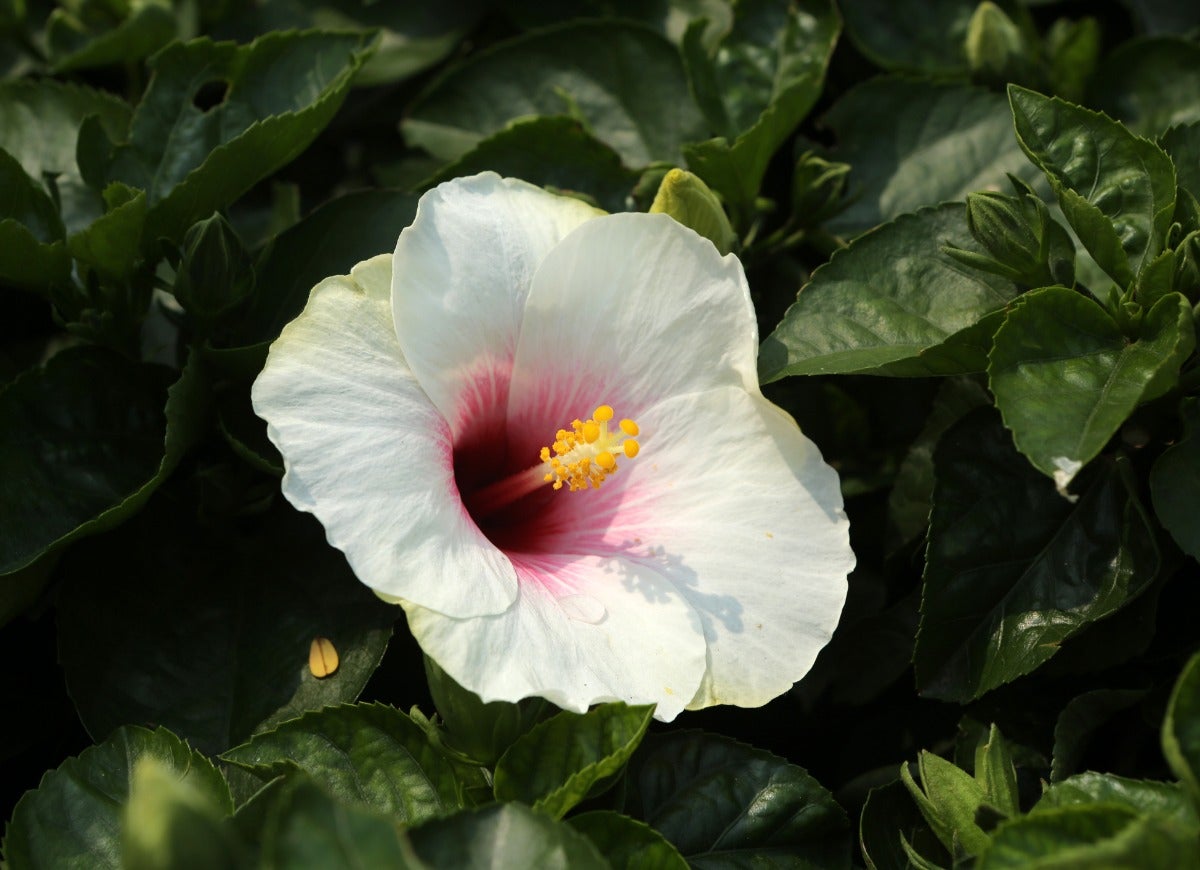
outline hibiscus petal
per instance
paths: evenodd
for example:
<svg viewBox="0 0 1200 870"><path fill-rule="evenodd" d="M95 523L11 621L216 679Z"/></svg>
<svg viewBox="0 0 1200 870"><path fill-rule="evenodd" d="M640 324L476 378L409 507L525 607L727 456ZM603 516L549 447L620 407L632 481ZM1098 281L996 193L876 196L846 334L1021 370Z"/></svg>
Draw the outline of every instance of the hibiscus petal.
<svg viewBox="0 0 1200 870"><path fill-rule="evenodd" d="M619 557L513 555L520 581L519 600L505 613L471 619L452 619L420 607L406 606L410 630L426 653L462 685L489 700L515 701L528 696L542 696L564 709L582 712L591 704L619 699L628 703L657 703L655 718L673 720L695 694L705 670L705 642L696 614L657 570Z"/></svg>
<svg viewBox="0 0 1200 870"><path fill-rule="evenodd" d="M422 196L413 224L401 233L395 252L396 269L392 281L392 303L397 335L405 357L427 394L449 422L454 443L478 416L506 406L513 355L531 280L541 260L570 230L603 213L575 199L553 195L535 186L489 172L444 183Z"/></svg>
<svg viewBox="0 0 1200 870"><path fill-rule="evenodd" d="M386 597L400 597L460 617L505 610L516 597L516 576L510 560L482 535L463 507L455 484L449 429L407 367L393 328L390 303L391 255L383 255L355 266L350 275L328 278L313 290L304 312L283 330L251 392L255 411L268 422L268 434L286 460L283 493L298 509L314 513L324 526L330 543L343 551L359 579Z"/></svg>
<svg viewBox="0 0 1200 870"><path fill-rule="evenodd" d="M740 263L733 256L721 257L710 242L663 214L622 214L583 224L546 255L533 279L514 361L508 419L513 451L525 456L553 431L535 432L534 425L558 426L589 413L599 403L611 404L619 414L633 417L665 398L731 384L757 390L757 328L748 288Z"/></svg>
<svg viewBox="0 0 1200 870"><path fill-rule="evenodd" d="M621 484L587 523L564 520L561 526L577 530L546 544L564 551L621 552L624 558L657 569L687 600L703 624L708 647L708 672L689 708L723 704L758 706L785 692L806 673L836 627L845 599L848 575L854 563L837 475L789 416L755 392L726 388L673 399L643 413L642 450L637 459L623 463L611 485ZM568 512L586 508L580 501L563 504Z"/></svg>

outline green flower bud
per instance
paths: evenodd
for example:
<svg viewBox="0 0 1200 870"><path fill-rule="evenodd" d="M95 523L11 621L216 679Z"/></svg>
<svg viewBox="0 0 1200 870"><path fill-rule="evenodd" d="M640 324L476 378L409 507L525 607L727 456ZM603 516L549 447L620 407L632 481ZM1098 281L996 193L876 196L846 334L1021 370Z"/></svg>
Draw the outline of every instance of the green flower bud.
<svg viewBox="0 0 1200 870"><path fill-rule="evenodd" d="M804 228L817 226L842 209L848 175L851 168L849 164L829 161L809 151L799 156L793 173L792 192L793 219Z"/></svg>
<svg viewBox="0 0 1200 870"><path fill-rule="evenodd" d="M666 213L680 223L712 241L721 254L728 254L733 248L737 238L717 195L695 174L679 169L671 169L663 178L650 209L650 213Z"/></svg>
<svg viewBox="0 0 1200 870"><path fill-rule="evenodd" d="M173 290L176 299L196 320L202 329L207 329L219 318L230 313L254 290L255 277L251 259L233 228L219 213L197 223L188 230L184 240L184 252Z"/></svg>
<svg viewBox="0 0 1200 870"><path fill-rule="evenodd" d="M1002 268L993 270L1029 287L1037 287L1055 285L1072 286L1074 281L1075 248L1067 231L1051 217L1044 202L1033 194L1025 193L1017 197L987 192L971 194L967 199L968 226L972 234Z"/></svg>
<svg viewBox="0 0 1200 870"><path fill-rule="evenodd" d="M966 54L970 68L977 78L988 82L1001 83L1014 80L1027 81L1030 66L1026 42L1019 28L998 6L986 0L978 6L969 23L965 44Z"/></svg>

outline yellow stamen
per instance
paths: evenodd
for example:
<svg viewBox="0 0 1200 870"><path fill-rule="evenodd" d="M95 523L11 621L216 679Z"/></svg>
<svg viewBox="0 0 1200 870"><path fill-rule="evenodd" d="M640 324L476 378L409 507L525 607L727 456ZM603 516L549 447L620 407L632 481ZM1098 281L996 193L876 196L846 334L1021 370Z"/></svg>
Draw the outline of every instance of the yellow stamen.
<svg viewBox="0 0 1200 870"><path fill-rule="evenodd" d="M639 455L640 445L631 436L640 433L637 424L628 419L620 420L616 431L610 432L609 423L614 417L613 409L606 404L595 408L592 419L572 421L571 428L557 430L552 445L542 447L539 452L540 463L466 495L464 499L473 517L478 520L531 493L548 482L555 491L565 487L570 491L599 488L603 481L618 470L617 455L631 459Z"/></svg>
<svg viewBox="0 0 1200 870"><path fill-rule="evenodd" d="M542 478L557 490L565 486L571 491L599 487L606 477L617 471L617 455L622 454L628 458L634 458L639 452L639 444L626 436L638 435L640 429L634 421L627 419L619 420L618 431L610 432L609 424L614 418L613 407L601 404L594 410L592 418L586 421L573 420L572 431L560 430L552 446L542 448L540 455L543 465Z"/></svg>

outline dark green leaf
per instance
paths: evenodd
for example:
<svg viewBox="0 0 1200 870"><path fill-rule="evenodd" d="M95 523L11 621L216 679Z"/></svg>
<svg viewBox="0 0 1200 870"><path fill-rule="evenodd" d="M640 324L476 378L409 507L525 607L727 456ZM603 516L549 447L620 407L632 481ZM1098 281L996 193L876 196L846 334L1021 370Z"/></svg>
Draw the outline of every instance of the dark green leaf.
<svg viewBox="0 0 1200 870"><path fill-rule="evenodd" d="M966 73L965 41L970 21L977 4L971 0L898 0L856 0L841 5L848 35L863 54L884 69L942 73Z"/></svg>
<svg viewBox="0 0 1200 870"><path fill-rule="evenodd" d="M1077 771L1092 734L1114 714L1135 704L1145 696L1145 690L1118 690L1100 689L1077 696L1069 702L1058 716L1054 729L1054 741L1050 782L1061 781Z"/></svg>
<svg viewBox="0 0 1200 870"><path fill-rule="evenodd" d="M60 352L43 367L29 371L7 386L0 395L0 476L6 483L0 490L0 510L6 518L0 538L0 575L28 566L46 552L79 537L113 527L137 510L180 460L194 430L199 378L197 366L190 366L168 391L171 374L165 367L135 363L97 348L81 347Z"/></svg>
<svg viewBox="0 0 1200 870"><path fill-rule="evenodd" d="M1171 159L1155 144L1138 137L1105 116L1055 98L1051 98L1011 85L1008 92L1019 142L1031 160L1043 170L1058 197L1064 213L1085 246L1104 270L1121 284L1127 284L1143 265L1162 252L1175 209L1176 179Z"/></svg>
<svg viewBox="0 0 1200 870"><path fill-rule="evenodd" d="M1017 788L1017 778L1011 751L999 729L993 722L988 730L987 739L977 747L975 755L974 777L983 787L987 803L1004 815L1012 817L1018 815L1020 811Z"/></svg>
<svg viewBox="0 0 1200 870"><path fill-rule="evenodd" d="M225 781L209 761L165 729L149 730L131 725L116 732L103 743L90 748L45 775L37 789L27 793L17 805L6 832L3 854L6 865L15 868L46 868L52 870L65 867L114 868L122 867L120 833L122 807L129 798L134 768L143 759L152 758L210 802L220 813L229 814L233 808Z"/></svg>
<svg viewBox="0 0 1200 870"><path fill-rule="evenodd" d="M682 44L692 88L719 138L685 148L690 168L737 207L748 210L757 195L771 157L810 110L821 93L827 67L840 30L840 19L829 0L804 0L784 5L770 0L751 0L736 5L733 28L714 50L706 46L703 26L690 26Z"/></svg>
<svg viewBox="0 0 1200 870"><path fill-rule="evenodd" d="M1048 787L1034 809L1036 813L1048 808L1101 803L1122 805L1143 814L1165 821L1200 836L1200 820L1183 787L1179 783L1132 779L1107 773L1085 772L1065 779Z"/></svg>
<svg viewBox="0 0 1200 870"><path fill-rule="evenodd" d="M1091 82L1090 92L1094 97L1088 102L1123 123L1140 136L1154 137L1172 126L1200 121L1200 103L1193 96L1200 91L1200 44L1174 36L1130 40L1122 44L1108 56Z"/></svg>
<svg viewBox="0 0 1200 870"><path fill-rule="evenodd" d="M46 38L53 69L58 73L111 65L124 64L147 57L177 37L176 15L166 0L146 0L140 3L123 3L125 14L121 20L107 22L111 27L92 27L65 8L56 9L47 20Z"/></svg>
<svg viewBox="0 0 1200 870"><path fill-rule="evenodd" d="M933 854L935 863L949 865L950 858L932 832L904 784L899 779L887 785L871 789L863 808L859 824L859 844L869 870L909 870L909 859L901 843L902 839L923 855Z"/></svg>
<svg viewBox="0 0 1200 870"><path fill-rule="evenodd" d="M127 282L133 274L141 258L142 248L141 241L147 213L147 200L144 192L130 188L115 182L105 190L104 198L109 210L86 227L68 238L68 249L74 258L96 272L103 280L115 284Z"/></svg>
<svg viewBox="0 0 1200 870"><path fill-rule="evenodd" d="M439 78L411 106L402 128L409 142L445 160L457 159L516 119L529 116L569 115L582 122L590 133L617 152L628 166L638 168L656 161L681 162L681 144L703 136L703 121L689 94L681 62L672 44L651 30L628 22L605 22L575 22L513 39L477 54Z"/></svg>
<svg viewBox="0 0 1200 870"><path fill-rule="evenodd" d="M1079 470L1094 458L1139 404L1160 394L1174 384L1180 365L1196 346L1191 307L1181 294L1168 294L1146 313L1132 342L1116 321L1095 301L1071 289L1051 287L1023 295L1013 306L995 336L988 367L989 383L1006 426L1011 430L1017 447L1040 470L1065 488Z"/></svg>
<svg viewBox="0 0 1200 870"><path fill-rule="evenodd" d="M1184 406L1184 414L1191 424L1187 433L1182 439L1162 453L1155 462L1150 472L1150 489L1155 512L1165 528L1169 531L1179 547L1194 558L1200 560L1200 401L1189 399Z"/></svg>
<svg viewBox="0 0 1200 870"><path fill-rule="evenodd" d="M228 346L255 345L258 362L249 366L249 376L256 374L266 353L266 346L277 336L284 325L301 312L312 288L327 276L346 273L358 262L393 250L401 230L411 222L415 213L417 197L395 191L379 190L349 194L326 203L280 235L263 253L256 265L258 291L224 343Z"/></svg>
<svg viewBox="0 0 1200 870"><path fill-rule="evenodd" d="M590 790L621 771L639 744L652 718L653 706L631 706L616 702L597 706L584 715L565 711L539 724L516 740L503 755L496 766L494 784L496 799L521 801L556 818L560 818L587 795Z"/></svg>
<svg viewBox="0 0 1200 870"><path fill-rule="evenodd" d="M633 759L628 775L624 811L654 827L682 853L692 868L718 868L744 866L764 861L825 868L849 867L849 833L845 813L828 792L804 770L773 755L721 736L697 732L677 732L647 741Z"/></svg>
<svg viewBox="0 0 1200 870"><path fill-rule="evenodd" d="M611 811L594 811L570 817L569 822L572 828L586 836L615 870L686 870L688 864L674 847L660 834L652 828L627 816Z"/></svg>
<svg viewBox="0 0 1200 870"><path fill-rule="evenodd" d="M396 868L400 870L428 870L415 855L407 837L394 820L337 801L305 777L297 777L284 783L268 796L267 823L262 833L262 867L284 870L361 870L365 868Z"/></svg>
<svg viewBox="0 0 1200 870"><path fill-rule="evenodd" d="M795 374L871 373L898 376L943 375L983 370L994 324L982 319L1001 310L1017 293L1016 286L994 275L968 271L942 249L943 244L975 251L980 249L967 230L964 205L953 203L901 217L861 237L818 269L760 350L759 371L764 383Z"/></svg>
<svg viewBox="0 0 1200 870"><path fill-rule="evenodd" d="M959 200L974 191L1007 187L1006 172L1032 182L1039 171L1026 160L1012 132L1011 115L1002 95L965 84L940 83L903 77L880 77L857 86L836 102L825 118L837 138L836 157L852 165L850 192L858 198L828 223L831 230L852 236L909 211L950 200Z"/></svg>
<svg viewBox="0 0 1200 870"><path fill-rule="evenodd" d="M168 725L208 752L219 752L246 739L255 731L325 705L354 700L381 659L396 613L357 582L340 553L327 546L317 522L280 506L244 530L198 524L191 508L164 495L151 510L119 531L70 550L60 567L59 656L81 719L93 735L102 736L119 724L146 721ZM330 639L341 658L338 670L322 680L313 676L308 667L310 643L318 636Z"/></svg>
<svg viewBox="0 0 1200 870"><path fill-rule="evenodd" d="M401 81L434 65L452 52L465 35L473 29L485 5L477 0L448 0L436 3L376 3L359 0L300 0L300 2L265 2L249 4L227 22L229 29L239 34L246 32L258 35L281 30L319 28L329 30L377 30L381 36L378 50L365 63L353 82L357 88Z"/></svg>
<svg viewBox="0 0 1200 870"><path fill-rule="evenodd" d="M411 824L453 812L471 805L465 798L465 789L452 763L433 746L419 725L397 709L380 704L331 706L283 723L222 754L222 759L252 771L265 779L299 768L322 785L330 794L343 803L368 809Z"/></svg>
<svg viewBox="0 0 1200 870"><path fill-rule="evenodd" d="M104 205L99 192L85 185L76 162L76 144L80 128L86 117L95 116L95 123L112 139L122 138L128 129L131 111L126 103L106 93L48 79L35 80L11 80L0 83L0 147L16 157L29 176L39 182L52 175L61 205L62 218L69 232L79 231L103 213Z"/></svg>
<svg viewBox="0 0 1200 870"><path fill-rule="evenodd" d="M991 403L986 389L975 379L962 377L943 380L920 435L909 449L897 472L889 498L889 520L895 535L895 541L890 548L894 550L921 534L928 526L934 481L933 466L933 452L941 436L947 428L973 409Z"/></svg>
<svg viewBox="0 0 1200 870"><path fill-rule="evenodd" d="M461 870L486 870L506 867L545 870L606 870L610 866L586 837L569 826L515 803L505 803L465 812L426 823L411 831L412 844L418 856L431 867Z"/></svg>
<svg viewBox="0 0 1200 870"><path fill-rule="evenodd" d="M609 212L624 211L638 175L622 165L620 156L608 146L591 136L579 120L563 116L519 119L480 142L470 151L441 170L424 184L430 186L457 177L492 169L505 177L518 177L537 185L586 196Z"/></svg>
<svg viewBox="0 0 1200 870"><path fill-rule="evenodd" d="M1172 128L1159 137L1159 143L1172 159L1177 171L1178 186L1188 191L1195 197L1200 197L1200 121Z"/></svg>
<svg viewBox="0 0 1200 870"><path fill-rule="evenodd" d="M1094 74L1100 54L1102 41L1102 32L1098 21L1091 16L1076 20L1060 17L1045 34L1044 41L1051 90L1062 98L1077 102L1082 101L1089 78Z"/></svg>
<svg viewBox="0 0 1200 870"><path fill-rule="evenodd" d="M1086 804L1049 809L1022 817L1002 825L994 834L990 845L977 864L978 870L999 870L1003 868L1046 870L1066 866L1089 867L1160 867L1183 868L1196 866L1195 840L1177 829L1118 805L1104 804Z"/></svg>
<svg viewBox="0 0 1200 870"><path fill-rule="evenodd" d="M245 868L251 866L229 820L229 808L152 756L139 759L133 768L131 791L122 819L122 866L127 870L210 870L214 868Z"/></svg>
<svg viewBox="0 0 1200 870"><path fill-rule="evenodd" d="M1035 669L1057 652L1059 644L1091 623L1119 610L1148 587L1158 573L1159 559L1153 529L1129 488L1128 471L1120 461L1098 471L1076 504L1058 494L1052 483L1027 464L991 411L974 411L946 432L934 453L935 485L925 572L921 622L914 658L918 688L924 696L965 702Z"/></svg>
<svg viewBox="0 0 1200 870"><path fill-rule="evenodd" d="M557 709L544 699L533 697L514 703L497 701L485 703L478 696L459 685L428 656L424 656L425 671L432 698L445 727L443 739L449 746L488 767L494 767L497 760L517 739Z"/></svg>
<svg viewBox="0 0 1200 870"><path fill-rule="evenodd" d="M364 35L315 32L270 33L246 47L200 39L167 47L150 62L155 75L132 120L128 141L112 146L95 126L85 127L79 146L85 179L97 186L116 180L146 192L149 206L148 225L155 236L178 240L191 224L236 199L253 184L299 155L332 117L348 91L351 78L372 50ZM215 82L227 89L223 101L205 111L193 102L204 86Z"/></svg>
<svg viewBox="0 0 1200 870"><path fill-rule="evenodd" d="M13 220L24 226L42 246L65 239L65 230L54 203L44 189L26 174L20 163L6 151L0 149L0 221Z"/></svg>
<svg viewBox="0 0 1200 870"><path fill-rule="evenodd" d="M1141 29L1148 34L1166 34L1177 35L1200 27L1200 8L1190 4L1181 4L1174 0L1124 0L1124 5L1129 7Z"/></svg>
<svg viewBox="0 0 1200 870"><path fill-rule="evenodd" d="M1162 727L1163 753L1173 771L1189 790L1196 806L1200 806L1200 652L1191 657L1175 684Z"/></svg>

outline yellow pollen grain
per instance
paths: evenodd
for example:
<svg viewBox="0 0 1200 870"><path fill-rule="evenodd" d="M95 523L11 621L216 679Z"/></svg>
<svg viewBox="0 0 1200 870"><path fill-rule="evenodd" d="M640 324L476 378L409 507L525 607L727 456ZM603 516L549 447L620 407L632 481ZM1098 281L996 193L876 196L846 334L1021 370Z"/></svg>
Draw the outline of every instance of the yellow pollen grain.
<svg viewBox="0 0 1200 870"><path fill-rule="evenodd" d="M623 445L623 450L627 458L633 458L637 456L640 448L638 442L628 438Z"/></svg>
<svg viewBox="0 0 1200 870"><path fill-rule="evenodd" d="M596 457L596 461L605 471L610 472L616 468L616 461L614 456L610 453L606 451L599 453Z"/></svg>
<svg viewBox="0 0 1200 870"><path fill-rule="evenodd" d="M606 422L612 419L614 415L614 412L612 407L608 405L599 405L593 413L593 419L599 423Z"/></svg>
<svg viewBox="0 0 1200 870"><path fill-rule="evenodd" d="M628 436L636 436L639 434L640 430L638 426L633 420L627 419L622 419L619 424L621 430Z"/></svg>
<svg viewBox="0 0 1200 870"><path fill-rule="evenodd" d="M601 432L600 426L595 422L590 420L583 425L583 432L584 440L588 443L594 443L599 439Z"/></svg>

